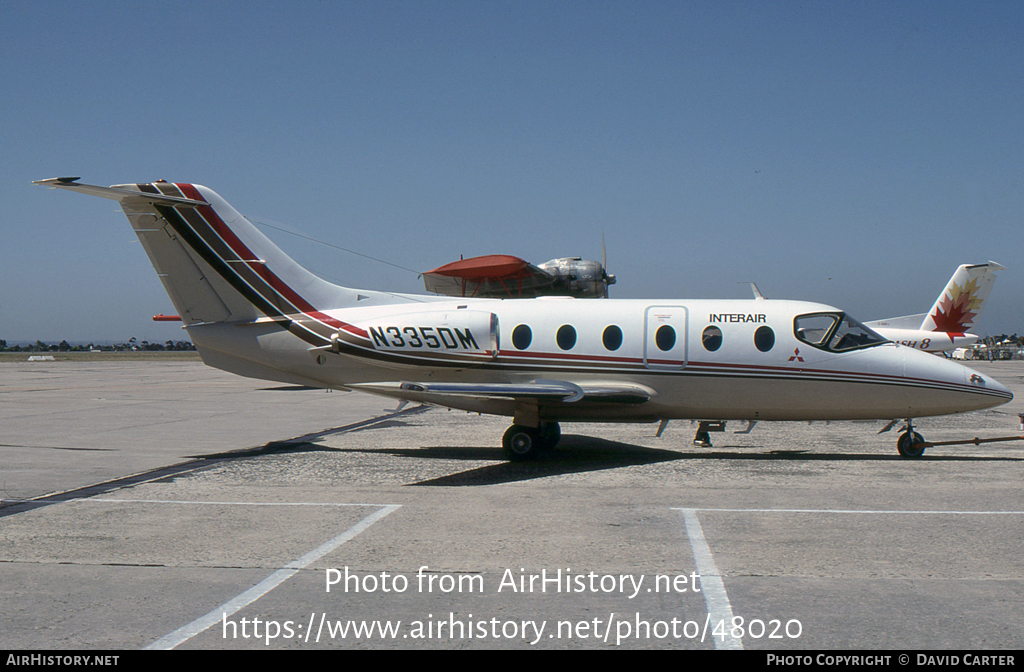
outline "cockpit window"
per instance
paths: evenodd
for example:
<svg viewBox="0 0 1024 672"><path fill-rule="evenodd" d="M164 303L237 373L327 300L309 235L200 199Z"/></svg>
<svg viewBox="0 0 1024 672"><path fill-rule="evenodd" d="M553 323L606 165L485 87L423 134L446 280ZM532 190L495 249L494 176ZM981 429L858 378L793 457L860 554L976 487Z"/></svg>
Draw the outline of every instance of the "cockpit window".
<svg viewBox="0 0 1024 672"><path fill-rule="evenodd" d="M795 320L795 334L798 339L814 346L824 347L827 338L840 318L837 314L819 314L798 316Z"/></svg>
<svg viewBox="0 0 1024 672"><path fill-rule="evenodd" d="M794 331L797 339L816 347L835 352L839 352L873 346L885 342L887 340L845 313L821 313L798 316L794 321Z"/></svg>
<svg viewBox="0 0 1024 672"><path fill-rule="evenodd" d="M829 348L835 351L840 351L871 346L886 342L886 339L848 315L844 315L842 320L829 342Z"/></svg>

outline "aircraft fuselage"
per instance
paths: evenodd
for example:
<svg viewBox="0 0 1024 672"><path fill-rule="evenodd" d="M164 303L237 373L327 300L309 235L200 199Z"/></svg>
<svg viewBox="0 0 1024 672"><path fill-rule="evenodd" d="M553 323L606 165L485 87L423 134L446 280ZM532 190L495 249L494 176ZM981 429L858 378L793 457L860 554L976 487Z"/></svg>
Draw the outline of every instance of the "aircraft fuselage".
<svg viewBox="0 0 1024 672"><path fill-rule="evenodd" d="M687 300L675 301L540 299L444 301L324 311L329 323L306 316L294 316L309 330L341 342L340 347L313 349L277 323L244 325L200 325L188 329L201 352L218 352L207 363L244 375L264 378L276 370L278 379L333 388L351 388L473 411L514 416L517 399L433 396L377 382L397 379L421 382L519 383L550 379L592 384L626 382L649 390L650 400L642 404L539 404L541 420L652 421L663 419L827 420L914 417L961 412L1003 403L1009 394L998 382L949 361L889 342L836 353L797 339L793 321L801 315L842 314L837 308L816 303L774 300ZM250 336L241 348L240 333Z"/></svg>

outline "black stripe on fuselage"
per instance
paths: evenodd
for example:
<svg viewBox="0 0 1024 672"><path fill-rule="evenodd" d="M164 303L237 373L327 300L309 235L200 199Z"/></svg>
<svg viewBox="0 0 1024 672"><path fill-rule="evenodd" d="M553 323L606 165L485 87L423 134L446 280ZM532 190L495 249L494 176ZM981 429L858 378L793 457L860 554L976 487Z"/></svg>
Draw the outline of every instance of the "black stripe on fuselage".
<svg viewBox="0 0 1024 672"><path fill-rule="evenodd" d="M214 250L190 225L176 208L153 204L158 212L179 236L230 285L259 310L270 317L282 320L281 326L312 346L321 346L329 343L329 338L311 331L306 327L299 325L275 305L266 299L242 277L223 259Z"/></svg>
<svg viewBox="0 0 1024 672"><path fill-rule="evenodd" d="M258 259L234 230L225 223L212 205L191 209L177 209L178 213L220 258L228 263L231 271L249 285L256 294L276 307L286 320L291 320L286 328L313 345L328 344L339 328L344 330L346 325L321 313L268 267L264 260ZM183 189L180 185L161 184L157 186L165 193ZM199 200L201 196L194 185L184 185L196 194L181 192L183 196Z"/></svg>
<svg viewBox="0 0 1024 672"><path fill-rule="evenodd" d="M248 264L260 261L255 259L242 259L241 251L233 248L217 231L213 223L196 208L174 210L205 243L218 258L228 263L233 275L237 275L242 280L266 302L274 306L276 314L283 315L295 314L303 312L300 307L289 301L273 288L268 281ZM164 195L185 196L176 185L162 184L157 186Z"/></svg>

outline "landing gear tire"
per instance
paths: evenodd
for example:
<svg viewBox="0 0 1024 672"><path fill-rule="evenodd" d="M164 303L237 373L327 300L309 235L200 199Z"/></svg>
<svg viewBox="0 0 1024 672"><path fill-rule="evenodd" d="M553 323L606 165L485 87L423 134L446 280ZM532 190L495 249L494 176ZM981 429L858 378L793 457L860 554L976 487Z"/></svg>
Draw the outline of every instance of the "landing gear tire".
<svg viewBox="0 0 1024 672"><path fill-rule="evenodd" d="M511 461L525 461L535 459L541 451L543 442L539 429L518 425L511 425L503 436L503 447L507 457Z"/></svg>
<svg viewBox="0 0 1024 672"><path fill-rule="evenodd" d="M912 459L919 458L925 453L924 440L922 435L916 432L907 431L899 437L897 444L898 452L903 457Z"/></svg>
<svg viewBox="0 0 1024 672"><path fill-rule="evenodd" d="M558 444L560 440L560 428L558 422L541 422L537 431L541 449L546 451L554 449Z"/></svg>

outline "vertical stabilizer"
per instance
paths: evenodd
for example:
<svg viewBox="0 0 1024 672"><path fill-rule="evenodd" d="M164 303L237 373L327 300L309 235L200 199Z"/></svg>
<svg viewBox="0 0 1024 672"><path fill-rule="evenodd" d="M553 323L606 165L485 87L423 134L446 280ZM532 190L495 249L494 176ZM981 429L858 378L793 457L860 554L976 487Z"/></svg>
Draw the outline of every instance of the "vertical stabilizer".
<svg viewBox="0 0 1024 672"><path fill-rule="evenodd" d="M1005 267L989 260L987 264L960 265L920 326L920 330L953 333L966 333L971 329L980 317L995 280L995 273Z"/></svg>

